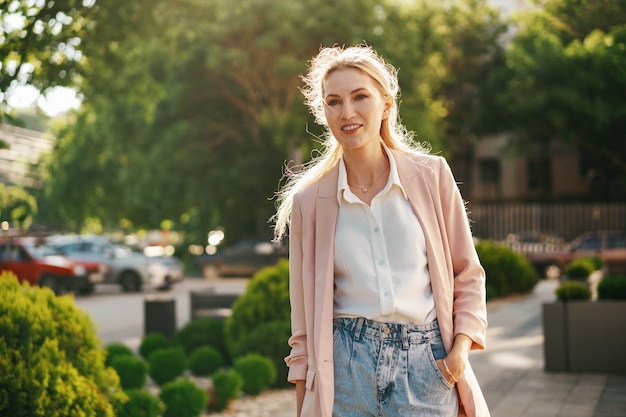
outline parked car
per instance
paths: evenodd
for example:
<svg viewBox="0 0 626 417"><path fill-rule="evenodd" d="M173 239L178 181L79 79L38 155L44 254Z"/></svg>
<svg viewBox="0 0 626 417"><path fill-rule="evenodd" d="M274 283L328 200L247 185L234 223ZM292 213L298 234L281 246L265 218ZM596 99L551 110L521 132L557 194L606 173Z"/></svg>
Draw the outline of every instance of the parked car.
<svg viewBox="0 0 626 417"><path fill-rule="evenodd" d="M214 278L220 276L251 276L263 267L275 265L279 259L288 257L288 246L283 243L274 243L268 238L249 238L240 241L231 247L225 248L212 255L208 254L197 255L193 260L194 264L204 277L209 278Z"/></svg>
<svg viewBox="0 0 626 417"><path fill-rule="evenodd" d="M509 233L506 239L506 243L509 248L522 253L551 251L564 249L567 245L563 238L553 231L524 230L513 233Z"/></svg>
<svg viewBox="0 0 626 417"><path fill-rule="evenodd" d="M576 258L596 256L603 260L609 273L626 273L626 231L596 231L585 233L571 242L569 246L563 250L532 253L526 255L532 264L543 274L550 267L556 266L562 271L565 266Z"/></svg>
<svg viewBox="0 0 626 417"><path fill-rule="evenodd" d="M53 248L71 260L77 260L98 261L106 264L109 268L104 281L106 283L120 284L125 292L140 291L144 285L152 286L161 289L168 289L173 284L180 281L184 278L182 264L178 267L173 267L169 260L149 257L141 253L133 252L130 248L114 244L105 237L97 235L64 235L47 238L47 245Z"/></svg>
<svg viewBox="0 0 626 417"><path fill-rule="evenodd" d="M0 240L0 270L10 271L16 275L21 282L27 281L31 284L49 288L58 294L68 291L77 291L81 293L91 292L94 284L102 280L106 271L106 267L97 262L75 262L61 256L41 251L39 247L32 243L19 239Z"/></svg>

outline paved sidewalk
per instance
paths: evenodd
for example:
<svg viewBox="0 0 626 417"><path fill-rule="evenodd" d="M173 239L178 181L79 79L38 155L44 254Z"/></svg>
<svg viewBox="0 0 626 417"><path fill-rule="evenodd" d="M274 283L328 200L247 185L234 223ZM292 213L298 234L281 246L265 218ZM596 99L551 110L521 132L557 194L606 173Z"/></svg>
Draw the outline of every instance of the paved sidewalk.
<svg viewBox="0 0 626 417"><path fill-rule="evenodd" d="M487 350L472 353L470 358L489 405L492 417L626 417L626 375L585 373L548 373L543 370L543 335L541 311L541 303L553 300L557 281L541 281L532 294L488 302L489 329L487 335ZM295 399L281 405L271 413L271 417L295 417ZM247 417L256 417L252 413Z"/></svg>

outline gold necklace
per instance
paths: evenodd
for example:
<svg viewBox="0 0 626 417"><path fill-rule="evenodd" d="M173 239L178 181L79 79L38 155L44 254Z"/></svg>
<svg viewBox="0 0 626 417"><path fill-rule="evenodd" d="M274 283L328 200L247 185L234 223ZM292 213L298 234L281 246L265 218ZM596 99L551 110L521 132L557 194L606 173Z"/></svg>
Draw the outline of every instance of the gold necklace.
<svg viewBox="0 0 626 417"><path fill-rule="evenodd" d="M381 173L375 178L371 184L365 187L357 186L353 186L349 184L352 187L359 188L363 193L367 193L370 187L374 186L386 172L388 167L386 165L385 167Z"/></svg>

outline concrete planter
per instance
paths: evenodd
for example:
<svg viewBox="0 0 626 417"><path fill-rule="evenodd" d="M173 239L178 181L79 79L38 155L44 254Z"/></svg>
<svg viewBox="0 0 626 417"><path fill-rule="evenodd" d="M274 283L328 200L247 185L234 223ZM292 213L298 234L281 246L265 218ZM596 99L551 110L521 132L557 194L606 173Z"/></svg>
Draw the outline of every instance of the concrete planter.
<svg viewBox="0 0 626 417"><path fill-rule="evenodd" d="M626 373L626 307L626 301L570 301L566 302L543 303L544 348L545 370L555 372L587 372Z"/></svg>

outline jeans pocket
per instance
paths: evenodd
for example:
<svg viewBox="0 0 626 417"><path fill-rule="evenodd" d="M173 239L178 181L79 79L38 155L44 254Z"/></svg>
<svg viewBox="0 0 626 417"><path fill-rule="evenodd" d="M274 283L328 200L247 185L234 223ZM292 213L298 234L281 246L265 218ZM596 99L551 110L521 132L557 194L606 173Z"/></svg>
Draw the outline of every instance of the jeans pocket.
<svg viewBox="0 0 626 417"><path fill-rule="evenodd" d="M445 358L447 354L443 345L442 341L430 341L429 344L429 349L428 349L433 367L439 377L446 387L454 388L454 384L450 383L436 362Z"/></svg>

